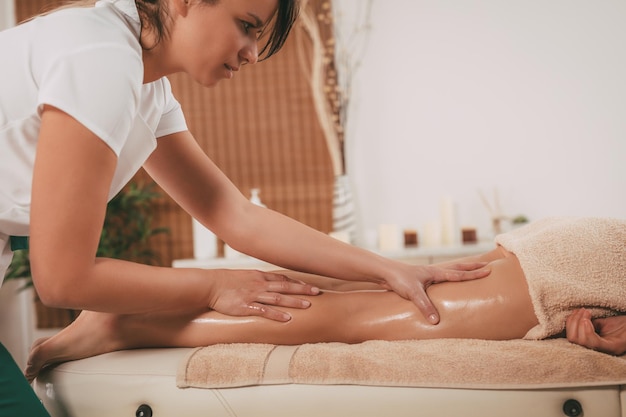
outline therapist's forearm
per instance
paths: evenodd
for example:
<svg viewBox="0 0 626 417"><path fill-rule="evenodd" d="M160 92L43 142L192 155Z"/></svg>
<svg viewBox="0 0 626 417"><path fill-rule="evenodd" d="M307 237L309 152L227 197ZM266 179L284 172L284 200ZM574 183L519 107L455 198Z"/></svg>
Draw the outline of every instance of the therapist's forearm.
<svg viewBox="0 0 626 417"><path fill-rule="evenodd" d="M144 265L116 259L97 258L92 268L73 275L65 270L63 275L51 276L47 274L41 277L36 274L33 275L35 285L44 303L50 306L125 314L140 313L162 310L171 310L207 307L211 292L211 275L220 274L219 270L212 271L189 269L177 269ZM49 286L49 280L54 280L53 284Z"/></svg>
<svg viewBox="0 0 626 417"><path fill-rule="evenodd" d="M386 281L386 276L398 263L357 247L342 242L312 228L274 211L261 208L252 208L252 213L238 227L238 232L233 233L232 239L224 239L236 249L255 257L284 268L353 281L368 281L382 283Z"/></svg>

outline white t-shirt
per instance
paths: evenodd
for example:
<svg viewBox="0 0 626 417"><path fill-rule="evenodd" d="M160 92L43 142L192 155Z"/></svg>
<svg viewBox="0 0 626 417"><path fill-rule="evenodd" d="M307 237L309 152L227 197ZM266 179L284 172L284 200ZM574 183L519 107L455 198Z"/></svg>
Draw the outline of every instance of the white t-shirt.
<svg viewBox="0 0 626 417"><path fill-rule="evenodd" d="M107 144L119 158L109 194L109 200L131 179L156 147L156 138L188 129L180 106L173 96L169 81L165 78L143 85L142 49L139 42L140 23L134 0L102 0L95 7L65 9L38 18L0 33L0 53L2 57L0 68L0 254L7 253L4 243L9 235L28 235L31 197L31 180L43 105L48 104L63 110L88 128ZM0 282L4 274L3 262L0 257Z"/></svg>

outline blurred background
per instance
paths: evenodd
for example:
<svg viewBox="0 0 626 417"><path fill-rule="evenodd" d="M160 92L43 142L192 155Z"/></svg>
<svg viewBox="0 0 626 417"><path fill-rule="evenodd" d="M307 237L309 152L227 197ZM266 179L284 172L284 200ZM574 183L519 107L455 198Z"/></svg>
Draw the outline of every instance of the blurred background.
<svg viewBox="0 0 626 417"><path fill-rule="evenodd" d="M183 75L171 76L173 87L187 114L190 128L201 144L247 196L256 187L264 204L327 233L337 229L337 219L333 219L333 188L341 175L354 203L349 216L353 243L374 248L381 223L416 229L422 236L452 210L455 231L465 226L476 228L479 241L493 238L492 217L504 217L503 230L510 226L508 219L521 215L531 220L549 216L567 215L624 217L626 213L626 55L626 3L620 0L564 0L503 2L496 0L304 0L304 14L282 53L214 89L202 89ZM171 230L153 241L164 265L177 258L193 258L192 221L164 196L155 207L157 224ZM0 0L0 29L60 3L45 0ZM140 172L136 181L150 181Z"/></svg>
<svg viewBox="0 0 626 417"><path fill-rule="evenodd" d="M626 117L626 2L619 0L539 0L517 1L481 0L373 0L369 39L353 84L352 104L346 141L348 173L353 181L360 231L376 230L378 223L394 223L423 230L425 224L440 217L442 197L453 199L458 225L477 226L480 238L491 238L490 215L478 192L492 201L497 193L504 216L526 215L530 220L559 215L626 217ZM349 16L361 8L359 0L332 0L346 25L343 30L353 30Z"/></svg>

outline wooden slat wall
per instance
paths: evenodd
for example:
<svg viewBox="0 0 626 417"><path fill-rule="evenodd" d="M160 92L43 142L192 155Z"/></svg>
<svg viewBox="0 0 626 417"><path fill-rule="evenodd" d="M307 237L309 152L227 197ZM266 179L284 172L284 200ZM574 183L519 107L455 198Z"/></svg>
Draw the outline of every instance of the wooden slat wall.
<svg viewBox="0 0 626 417"><path fill-rule="evenodd" d="M207 89L196 84L185 75L179 74L170 77L173 89L186 114L189 128L205 151L245 195L249 195L251 188L260 188L262 200L267 206L324 232L332 229L332 213L333 173L325 142L314 111L309 85L300 61L298 48L309 49L302 41L300 29L297 25L284 48L269 60L243 69L233 80L223 81L215 88ZM155 208L155 224L170 228L169 235L156 237L150 245L160 254L162 264L167 265L174 259L193 257L191 218L168 197L163 197ZM56 0L16 0L17 21L21 21L60 1ZM141 181L149 180L142 170L135 179ZM312 4L318 4L323 0L314 0Z"/></svg>

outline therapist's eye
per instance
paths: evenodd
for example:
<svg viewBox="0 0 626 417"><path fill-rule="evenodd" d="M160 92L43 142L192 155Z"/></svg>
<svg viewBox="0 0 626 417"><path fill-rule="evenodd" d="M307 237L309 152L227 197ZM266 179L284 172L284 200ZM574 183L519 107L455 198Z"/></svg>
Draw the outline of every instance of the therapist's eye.
<svg viewBox="0 0 626 417"><path fill-rule="evenodd" d="M247 35L251 31L249 30L254 29L254 25L252 23L242 20L241 23L242 28L243 32Z"/></svg>

